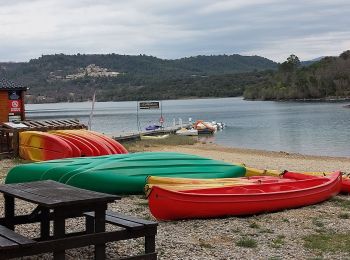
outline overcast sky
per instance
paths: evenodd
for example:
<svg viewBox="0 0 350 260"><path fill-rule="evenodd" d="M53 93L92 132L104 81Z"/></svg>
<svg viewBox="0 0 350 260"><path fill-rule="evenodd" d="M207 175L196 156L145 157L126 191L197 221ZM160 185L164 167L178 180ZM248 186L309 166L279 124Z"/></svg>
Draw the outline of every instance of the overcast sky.
<svg viewBox="0 0 350 260"><path fill-rule="evenodd" d="M350 49L350 0L296 0L292 1L282 0L121 0L0 0L0 61L27 61L45 54L63 53L67 54L92 53L143 54L172 59L189 56L219 54L260 55L276 61L283 61L293 52L302 60L328 55L338 55L345 50Z"/></svg>

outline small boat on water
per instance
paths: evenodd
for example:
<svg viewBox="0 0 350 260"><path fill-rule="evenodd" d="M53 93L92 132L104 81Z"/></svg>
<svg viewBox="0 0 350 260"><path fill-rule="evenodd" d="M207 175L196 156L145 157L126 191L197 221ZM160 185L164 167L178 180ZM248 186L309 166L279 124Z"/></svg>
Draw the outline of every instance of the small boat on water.
<svg viewBox="0 0 350 260"><path fill-rule="evenodd" d="M178 135L185 136L197 136L198 134L198 130L192 128L190 129L182 128L176 131L177 136Z"/></svg>
<svg viewBox="0 0 350 260"><path fill-rule="evenodd" d="M154 124L155 125L150 125L145 128L145 130L149 131L156 130L161 128L161 126Z"/></svg>
<svg viewBox="0 0 350 260"><path fill-rule="evenodd" d="M204 120L197 120L192 127L198 131L198 134L212 134L216 132L217 130L217 126L212 124L213 123L202 121Z"/></svg>
<svg viewBox="0 0 350 260"><path fill-rule="evenodd" d="M265 183L250 185L244 185L228 187L212 188L183 191L174 191L162 188L157 186L153 186L148 197L150 210L153 216L159 220L171 220L201 218L207 218L256 214L266 212L272 212L285 209L301 207L318 203L338 194L341 188L341 172L336 172L326 177L319 177L287 172L282 177L295 181L284 183Z"/></svg>

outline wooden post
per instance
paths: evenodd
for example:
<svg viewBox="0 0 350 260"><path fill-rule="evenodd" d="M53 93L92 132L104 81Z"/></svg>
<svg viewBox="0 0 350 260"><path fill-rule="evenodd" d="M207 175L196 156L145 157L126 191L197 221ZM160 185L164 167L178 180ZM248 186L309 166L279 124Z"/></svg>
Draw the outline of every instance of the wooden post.
<svg viewBox="0 0 350 260"><path fill-rule="evenodd" d="M12 145L13 153L14 157L18 157L19 155L19 131L17 129L13 129Z"/></svg>

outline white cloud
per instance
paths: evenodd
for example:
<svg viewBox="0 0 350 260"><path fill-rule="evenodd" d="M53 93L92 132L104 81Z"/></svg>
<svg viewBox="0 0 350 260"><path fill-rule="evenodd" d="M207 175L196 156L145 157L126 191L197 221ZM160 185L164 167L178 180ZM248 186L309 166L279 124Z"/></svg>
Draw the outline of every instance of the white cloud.
<svg viewBox="0 0 350 260"><path fill-rule="evenodd" d="M256 54L281 61L293 51L303 59L326 55L338 54L349 47L350 2L343 0L328 1L324 0L297 1L277 0L200 0L180 0L176 1L166 0L131 0L127 1L99 0L72 0L0 1L0 61L14 60L20 61L38 57L42 54L63 53L107 53L136 54L143 53L164 58L174 58L202 54Z"/></svg>

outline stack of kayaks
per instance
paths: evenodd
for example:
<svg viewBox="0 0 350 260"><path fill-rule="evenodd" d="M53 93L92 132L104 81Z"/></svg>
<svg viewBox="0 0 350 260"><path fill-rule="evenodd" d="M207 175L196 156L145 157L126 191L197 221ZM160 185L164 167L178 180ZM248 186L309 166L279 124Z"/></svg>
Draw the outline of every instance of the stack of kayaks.
<svg viewBox="0 0 350 260"><path fill-rule="evenodd" d="M335 172L325 177L319 177L290 172L286 172L281 177L286 180L280 180L276 177L276 181L260 182L252 181L253 183L211 188L202 187L197 189L173 190L162 186L154 185L148 193L149 207L151 212L154 217L160 220L171 220L197 218L206 218L243 215L250 215L265 212L272 212L280 210L310 205L321 202L339 193L341 186L341 172Z"/></svg>
<svg viewBox="0 0 350 260"><path fill-rule="evenodd" d="M27 160L36 161L42 161L65 158L77 157L96 156L114 154L122 154L127 153L127 150L117 141L102 134L96 132L85 130L58 130L56 131L45 132L35 131L27 131L19 133L19 142L20 140L19 151L20 157Z"/></svg>
<svg viewBox="0 0 350 260"><path fill-rule="evenodd" d="M155 152L150 152L146 153L122 154L96 157L79 158L75 158L20 165L11 169L6 178L5 183L15 183L50 179L81 188L102 192L116 194L142 194L145 186L147 177L151 175L156 176L194 178L222 178L243 177L246 172L245 167L239 166L194 155L177 153Z"/></svg>

